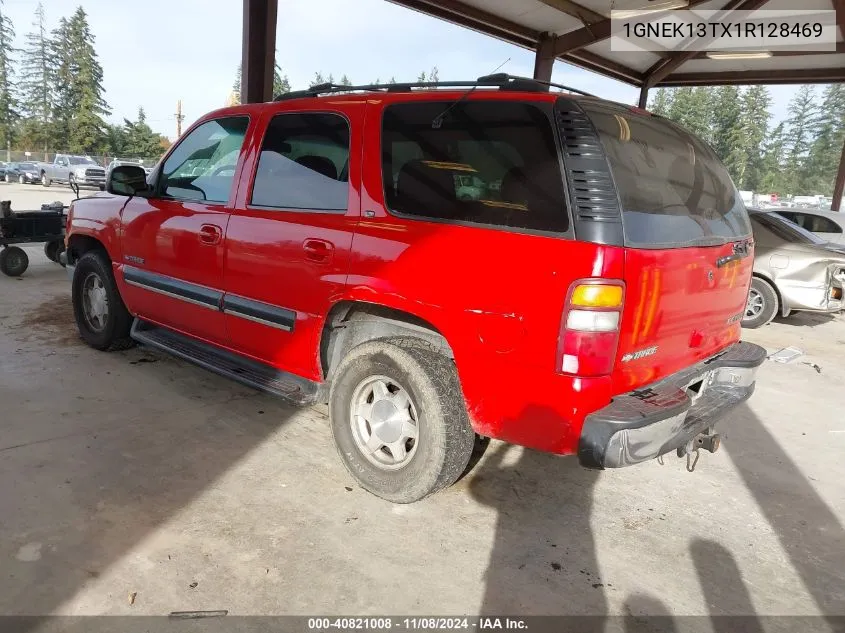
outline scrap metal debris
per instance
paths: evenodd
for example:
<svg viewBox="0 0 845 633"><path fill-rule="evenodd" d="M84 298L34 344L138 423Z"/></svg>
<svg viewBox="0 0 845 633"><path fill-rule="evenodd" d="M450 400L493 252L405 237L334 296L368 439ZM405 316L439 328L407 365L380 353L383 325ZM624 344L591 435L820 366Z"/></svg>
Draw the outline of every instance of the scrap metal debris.
<svg viewBox="0 0 845 633"><path fill-rule="evenodd" d="M228 615L228 610L208 610L204 611L175 611L170 613L169 617L173 619L194 619L207 618L220 617Z"/></svg>
<svg viewBox="0 0 845 633"><path fill-rule="evenodd" d="M804 362L801 364L807 365L813 368L817 373L821 374L822 372L821 367L817 364L809 362Z"/></svg>
<svg viewBox="0 0 845 633"><path fill-rule="evenodd" d="M768 356L768 359L780 363L788 363L801 356L805 353L797 347L786 347Z"/></svg>

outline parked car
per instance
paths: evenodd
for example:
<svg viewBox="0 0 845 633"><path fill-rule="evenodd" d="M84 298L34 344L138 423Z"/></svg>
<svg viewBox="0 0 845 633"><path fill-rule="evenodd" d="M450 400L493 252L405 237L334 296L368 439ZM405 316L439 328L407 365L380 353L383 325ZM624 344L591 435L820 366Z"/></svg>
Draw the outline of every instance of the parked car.
<svg viewBox="0 0 845 633"><path fill-rule="evenodd" d="M766 324L779 314L784 317L795 311L837 312L843 309L843 288L845 284L845 245L829 243L789 221L777 212L751 210L750 215L755 243L754 275L748 297L743 327L756 328Z"/></svg>
<svg viewBox="0 0 845 633"><path fill-rule="evenodd" d="M40 163L40 177L42 185L49 186L54 182L72 185L97 187L102 190L105 184L105 169L93 159L87 156L56 154L53 163Z"/></svg>
<svg viewBox="0 0 845 633"><path fill-rule="evenodd" d="M7 183L16 182L22 184L34 184L40 182L40 175L37 163L33 162L21 162L17 163L9 163L6 168L4 178Z"/></svg>
<svg viewBox="0 0 845 633"><path fill-rule="evenodd" d="M790 210L780 209L776 212L786 219L830 242L845 244L845 213L819 210Z"/></svg>
<svg viewBox="0 0 845 633"><path fill-rule="evenodd" d="M576 454L588 468L619 468L673 452L688 459L697 448L717 449L714 423L751 395L766 350L739 339L754 259L748 215L725 168L707 145L667 119L596 98L546 92L531 81L500 75L462 84L463 90L344 89L344 95L291 92L272 103L233 106L205 115L177 141L148 178L139 166L117 166L111 172L106 195L76 200L69 210L66 263L71 274L74 315L82 338L97 350L122 349L138 341L300 404L326 402L340 459L363 488L394 502L413 502L457 480L474 450L491 437L559 454ZM468 169L484 182L502 183L480 200L459 200L455 175Z"/></svg>
<svg viewBox="0 0 845 633"><path fill-rule="evenodd" d="M0 161L0 179L5 179L5 176L7 167L7 163L3 162Z"/></svg>

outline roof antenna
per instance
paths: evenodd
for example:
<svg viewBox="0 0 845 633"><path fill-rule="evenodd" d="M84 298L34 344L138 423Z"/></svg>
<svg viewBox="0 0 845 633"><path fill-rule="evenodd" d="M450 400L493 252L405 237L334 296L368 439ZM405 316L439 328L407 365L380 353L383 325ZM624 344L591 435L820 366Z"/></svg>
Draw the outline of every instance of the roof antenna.
<svg viewBox="0 0 845 633"><path fill-rule="evenodd" d="M461 95L459 99L455 101L433 119L431 125L432 129L440 129L441 126L446 115L455 107L461 103L477 88L477 83L471 87L471 88ZM492 75L510 61L510 56L499 65L499 66L495 68L491 74Z"/></svg>
<svg viewBox="0 0 845 633"><path fill-rule="evenodd" d="M509 62L512 59L509 57L505 60L498 66L494 69L488 74L490 75L494 74Z"/></svg>

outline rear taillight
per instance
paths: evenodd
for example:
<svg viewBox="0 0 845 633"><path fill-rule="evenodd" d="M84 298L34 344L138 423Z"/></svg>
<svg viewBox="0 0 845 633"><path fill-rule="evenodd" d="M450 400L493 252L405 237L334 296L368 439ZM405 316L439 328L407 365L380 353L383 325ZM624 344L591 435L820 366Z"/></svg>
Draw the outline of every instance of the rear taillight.
<svg viewBox="0 0 845 633"><path fill-rule="evenodd" d="M584 279L573 283L569 290L561 324L557 356L557 371L578 376L603 376L612 372L617 351L625 288L622 280Z"/></svg>

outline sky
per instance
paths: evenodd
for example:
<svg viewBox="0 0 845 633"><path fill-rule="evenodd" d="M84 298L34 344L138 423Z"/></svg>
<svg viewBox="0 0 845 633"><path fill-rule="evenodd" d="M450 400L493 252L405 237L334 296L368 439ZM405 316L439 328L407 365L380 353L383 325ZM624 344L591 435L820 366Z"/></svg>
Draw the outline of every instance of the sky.
<svg viewBox="0 0 845 633"><path fill-rule="evenodd" d="M104 75L104 84L113 122L136 118L139 106L144 108L151 128L173 139L176 131L176 102L181 99L187 125L208 111L224 106L240 63L242 11L241 0L43 0L49 28L53 28L61 16L69 16L80 4L87 11ZM316 72L340 78L345 73L353 83L366 83L378 79L415 80L421 71L437 66L441 80L463 80L487 74L501 66L501 72L530 77L533 71L533 52L380 0L279 0L277 35L277 61L295 89L307 87ZM557 61L552 79L611 100L634 104L638 95L637 88ZM20 48L25 34L31 30L37 0L3 0L4 10L12 19ZM773 120L784 119L788 102L797 89L793 86L771 86Z"/></svg>

